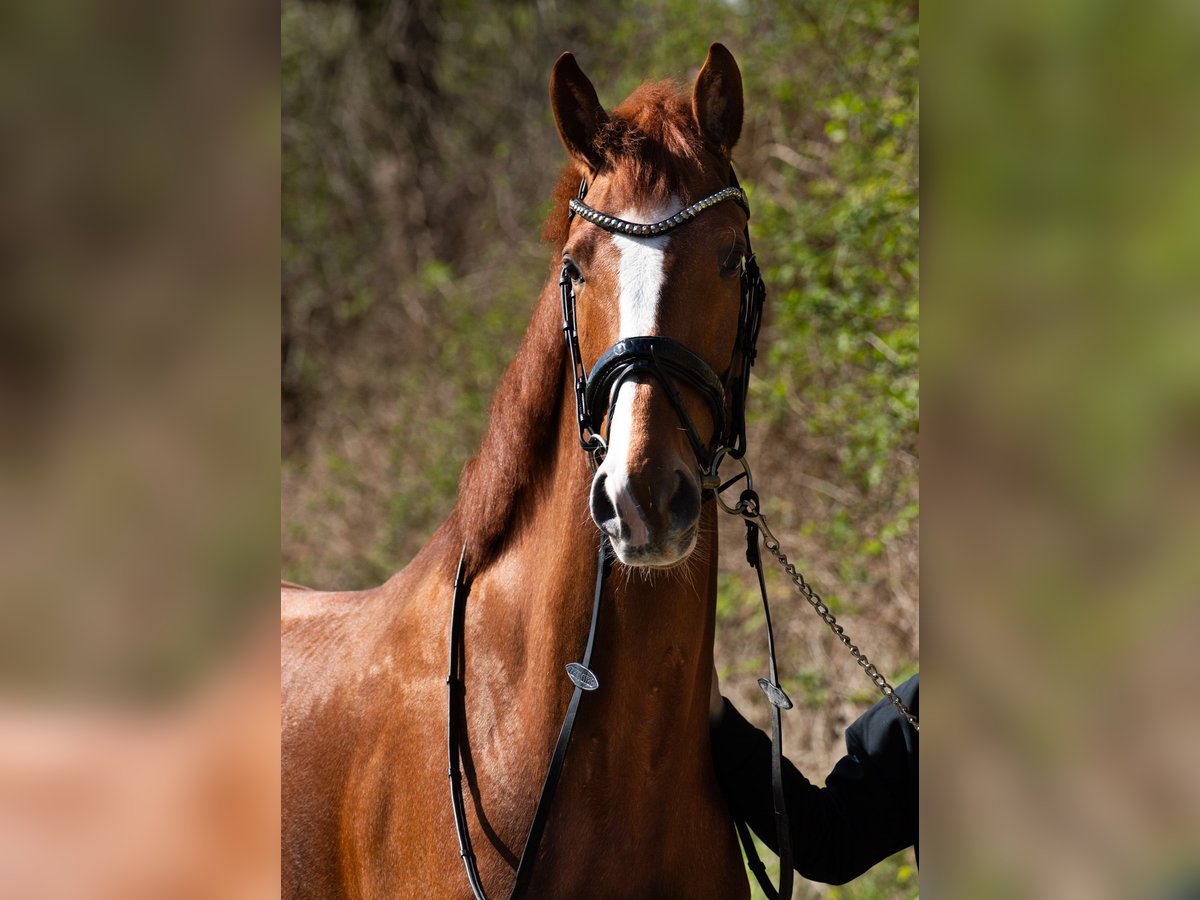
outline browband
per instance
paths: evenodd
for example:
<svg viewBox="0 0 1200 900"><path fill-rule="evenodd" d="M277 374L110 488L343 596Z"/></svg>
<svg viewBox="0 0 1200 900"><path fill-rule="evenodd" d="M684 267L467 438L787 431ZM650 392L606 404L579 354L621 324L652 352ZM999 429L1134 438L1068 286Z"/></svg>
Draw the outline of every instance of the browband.
<svg viewBox="0 0 1200 900"><path fill-rule="evenodd" d="M725 200L733 199L742 207L749 218L750 212L745 193L738 187L734 186L727 187L710 196L695 203L675 215L656 223L650 224L635 223L602 213L589 206L582 201L585 186L581 185L580 197L569 200L569 213L578 215L585 220L608 231L636 236L658 235L670 231L694 217L704 210Z"/></svg>

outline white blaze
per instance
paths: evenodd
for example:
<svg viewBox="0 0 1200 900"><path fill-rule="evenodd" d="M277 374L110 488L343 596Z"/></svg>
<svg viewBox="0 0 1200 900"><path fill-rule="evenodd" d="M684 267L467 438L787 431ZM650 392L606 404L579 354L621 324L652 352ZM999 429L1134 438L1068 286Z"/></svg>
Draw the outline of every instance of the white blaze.
<svg viewBox="0 0 1200 900"><path fill-rule="evenodd" d="M652 333L657 320L658 307L665 275L664 268L665 252L670 239L669 235L637 238L621 234L613 234L613 241L620 254L619 283L619 338L648 335ZM650 221L660 221L657 212L649 217ZM638 221L640 217L633 217L631 221ZM627 212L621 219L631 215Z"/></svg>
<svg viewBox="0 0 1200 900"><path fill-rule="evenodd" d="M665 253L671 236L635 237L614 233L613 241L620 255L619 278L619 338L654 335L665 274ZM606 491L622 519L630 528L628 543L635 547L645 544L649 538L644 521L635 506L628 476L634 400L636 385L629 380L619 387L609 431L609 446L603 469L607 475ZM618 214L621 219L642 223L653 223L664 220L679 210L678 198L672 197L668 207L648 210L630 210Z"/></svg>

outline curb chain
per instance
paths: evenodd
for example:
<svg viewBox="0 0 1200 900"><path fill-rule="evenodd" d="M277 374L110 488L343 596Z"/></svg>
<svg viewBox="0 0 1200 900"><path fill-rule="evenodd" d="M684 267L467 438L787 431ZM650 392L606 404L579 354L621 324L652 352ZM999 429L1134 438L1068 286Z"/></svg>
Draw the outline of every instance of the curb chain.
<svg viewBox="0 0 1200 900"><path fill-rule="evenodd" d="M919 721L903 702L887 679L852 640L821 598L813 589L782 550L778 539L769 528L767 521L755 502L740 501L734 506L725 505L718 488L717 493L721 509L755 523L761 531L763 546L777 561L796 589L844 646L886 699L891 703L916 732L920 731ZM752 477L744 459L738 459L745 473L724 484L723 488L744 477L748 487L752 486ZM714 471L721 462L719 457L714 463Z"/></svg>

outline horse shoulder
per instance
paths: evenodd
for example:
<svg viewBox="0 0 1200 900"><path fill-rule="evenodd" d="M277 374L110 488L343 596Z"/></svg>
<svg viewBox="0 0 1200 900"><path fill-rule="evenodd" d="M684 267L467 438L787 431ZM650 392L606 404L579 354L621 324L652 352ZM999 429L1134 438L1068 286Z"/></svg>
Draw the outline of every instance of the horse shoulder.
<svg viewBox="0 0 1200 900"><path fill-rule="evenodd" d="M281 594L281 654L283 705L284 830L290 859L285 860L286 896L404 895L405 871L435 863L410 849L423 843L406 832L407 824L435 822L444 803L445 766L414 750L444 744L446 616L440 615L444 580L423 565L412 565L377 588L361 592L329 593L285 587ZM350 877L341 863L346 854L359 861ZM437 854L436 869L446 862Z"/></svg>

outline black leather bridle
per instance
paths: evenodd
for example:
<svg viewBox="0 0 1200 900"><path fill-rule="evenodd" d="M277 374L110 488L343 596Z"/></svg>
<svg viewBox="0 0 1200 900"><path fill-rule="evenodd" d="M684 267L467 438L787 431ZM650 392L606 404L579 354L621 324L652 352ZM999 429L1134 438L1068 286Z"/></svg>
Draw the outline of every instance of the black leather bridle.
<svg viewBox="0 0 1200 900"><path fill-rule="evenodd" d="M576 318L576 301L570 261L565 261L560 278L564 335L570 355L581 446L589 453L594 467L600 466L608 445L600 430L623 382L644 373L654 377L663 385L695 453L702 475L702 487L707 491L715 487L716 469L725 454L739 460L745 452L745 408L750 371L755 359L766 290L750 242L748 223L751 209L731 167L731 185L660 222L646 224L629 222L600 212L584 203L588 185L583 179L577 197L569 202L568 220L577 216L611 233L637 237L651 237L669 233L724 200L733 200L745 211L748 225L744 228L745 256L740 276L741 299L733 355L723 378L685 344L663 335L622 338L602 353L589 374L582 360ZM676 382L682 382L704 398L713 418L713 435L707 443L702 440L682 400Z"/></svg>
<svg viewBox="0 0 1200 900"><path fill-rule="evenodd" d="M751 248L748 226L744 229L745 257L740 277L741 299L733 356L723 378L686 345L663 335L622 338L604 352L588 374L583 362L576 323L576 301L569 261L565 261L560 278L564 335L570 357L580 443L595 469L602 463L608 444L601 431L623 382L645 373L661 382L690 441L701 472L701 487L706 497L725 489L742 475L722 484L717 471L724 456L741 459L745 452L745 404L765 299L765 287ZM526 891L560 777L583 693L599 689L599 680L590 668L605 581L611 569L613 556L607 536L601 532L591 621L582 662L567 663L566 670L574 688L518 865L511 898L518 898ZM461 756L466 717L462 651L466 604L471 588L466 574L467 548L464 544L454 583L448 673L448 748L452 806L460 852L476 900L487 900L471 843L462 790ZM778 683L769 608L766 613L771 678L758 681L773 704L772 778L781 871L778 891L771 885L744 821L734 823L748 862L767 898L791 898L793 878L790 835L782 784L782 741L780 711L793 705ZM731 185L658 223L633 223L601 213L584 203L588 182L582 181L577 197L569 202L568 221L577 216L611 233L637 237L654 237L679 227L725 199L736 201L750 219L749 204L731 168ZM713 417L713 435L703 442L679 394L678 381L703 396ZM766 609L766 595L757 547L757 530L748 522L748 562L757 569Z"/></svg>

